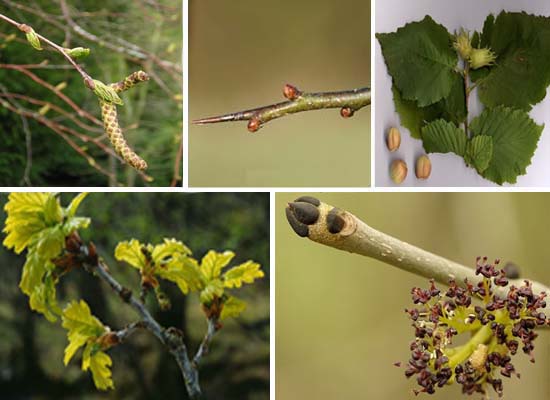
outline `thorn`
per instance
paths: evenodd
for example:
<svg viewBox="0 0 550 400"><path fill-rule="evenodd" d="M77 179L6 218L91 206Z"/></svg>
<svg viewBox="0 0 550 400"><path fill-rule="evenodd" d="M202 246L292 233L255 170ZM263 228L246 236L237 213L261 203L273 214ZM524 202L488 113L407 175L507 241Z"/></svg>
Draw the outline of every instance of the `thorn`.
<svg viewBox="0 0 550 400"><path fill-rule="evenodd" d="M295 202L305 202L313 205L318 207L322 203L317 198L310 196L302 196L295 200Z"/></svg>
<svg viewBox="0 0 550 400"><path fill-rule="evenodd" d="M301 223L297 220L293 212L290 208L291 207L287 207L285 210L286 216L289 223L292 228L298 236L303 237L307 237L309 233L309 229L308 226Z"/></svg>
<svg viewBox="0 0 550 400"><path fill-rule="evenodd" d="M289 100L295 100L301 96L302 95L301 91L296 88L296 87L292 85L287 83L284 87L283 90L284 97L288 99Z"/></svg>
<svg viewBox="0 0 550 400"><path fill-rule="evenodd" d="M328 229L330 233L335 234L341 232L345 225L345 221L341 214L342 214L342 210L337 208L333 208L328 214L326 220Z"/></svg>
<svg viewBox="0 0 550 400"><path fill-rule="evenodd" d="M293 203L289 203L288 205L291 210L296 218L299 222L307 225L311 225L317 222L320 213L316 206L309 203L303 202L295 202Z"/></svg>

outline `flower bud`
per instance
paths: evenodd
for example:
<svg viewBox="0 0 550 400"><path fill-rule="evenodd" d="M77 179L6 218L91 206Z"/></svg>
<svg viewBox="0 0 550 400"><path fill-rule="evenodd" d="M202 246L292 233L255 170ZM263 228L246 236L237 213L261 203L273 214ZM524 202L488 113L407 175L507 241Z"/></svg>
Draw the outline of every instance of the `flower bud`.
<svg viewBox="0 0 550 400"><path fill-rule="evenodd" d="M387 136L387 146L390 152L394 152L395 151L400 147L401 139L400 131L395 127L392 127L389 131L388 135Z"/></svg>
<svg viewBox="0 0 550 400"><path fill-rule="evenodd" d="M408 171L408 169L406 163L402 160L395 160L391 163L390 168L390 176L393 182L397 184L401 184L405 179L407 175Z"/></svg>
<svg viewBox="0 0 550 400"><path fill-rule="evenodd" d="M463 29L461 29L459 34L455 35L455 41L453 44L454 49L458 52L462 59L468 60L473 49L472 48L469 33Z"/></svg>
<svg viewBox="0 0 550 400"><path fill-rule="evenodd" d="M415 174L418 179L426 179L430 176L431 172L431 162L428 156L426 155L422 155L417 159L416 164Z"/></svg>
<svg viewBox="0 0 550 400"><path fill-rule="evenodd" d="M470 56L468 60L471 68L475 70L483 67L493 65L495 64L496 56L489 48L482 48L480 49L472 49Z"/></svg>

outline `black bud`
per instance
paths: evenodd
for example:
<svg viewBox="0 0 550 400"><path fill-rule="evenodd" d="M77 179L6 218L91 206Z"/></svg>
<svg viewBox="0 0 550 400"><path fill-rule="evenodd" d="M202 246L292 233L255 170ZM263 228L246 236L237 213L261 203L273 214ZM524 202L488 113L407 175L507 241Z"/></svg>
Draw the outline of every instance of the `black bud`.
<svg viewBox="0 0 550 400"><path fill-rule="evenodd" d="M310 196L302 196L295 200L295 202L303 202L311 204L318 207L322 203L317 198Z"/></svg>
<svg viewBox="0 0 550 400"><path fill-rule="evenodd" d="M505 266L503 268L506 277L510 279L516 279L520 278L520 268L515 264L511 262L507 262Z"/></svg>
<svg viewBox="0 0 550 400"><path fill-rule="evenodd" d="M344 228L345 222L344 218L342 216L343 211L337 208L333 208L328 214L326 220L328 229L330 233L335 234L340 232Z"/></svg>
<svg viewBox="0 0 550 400"><path fill-rule="evenodd" d="M311 225L318 221L319 215L319 211L316 206L309 203L303 202L296 202L292 203L289 203L289 207L294 214L297 220L302 223L307 225Z"/></svg>
<svg viewBox="0 0 550 400"><path fill-rule="evenodd" d="M301 237L307 237L309 233L309 230L308 226L301 223L297 220L293 212L290 208L291 207L287 207L285 210L288 222L297 235Z"/></svg>

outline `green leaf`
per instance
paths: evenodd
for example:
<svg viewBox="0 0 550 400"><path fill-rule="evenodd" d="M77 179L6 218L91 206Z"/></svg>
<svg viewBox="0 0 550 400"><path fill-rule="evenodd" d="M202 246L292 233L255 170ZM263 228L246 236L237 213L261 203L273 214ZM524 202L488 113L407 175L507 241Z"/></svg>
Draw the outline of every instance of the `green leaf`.
<svg viewBox="0 0 550 400"><path fill-rule="evenodd" d="M9 193L8 201L4 207L7 215L3 232L8 233L2 244L9 249L13 248L17 254L21 253L29 244L33 236L47 226L43 217L45 207L48 199L52 195L44 193Z"/></svg>
<svg viewBox="0 0 550 400"><path fill-rule="evenodd" d="M445 153L452 152L458 155L463 156L465 152L467 139L463 130L459 128L451 122L440 119L425 126L422 130L422 136L424 149L429 153L437 152L440 153Z"/></svg>
<svg viewBox="0 0 550 400"><path fill-rule="evenodd" d="M223 320L232 317L237 318L246 308L246 302L243 301L233 296L229 296L227 300L223 303L223 307L220 315L220 319Z"/></svg>
<svg viewBox="0 0 550 400"><path fill-rule="evenodd" d="M92 315L88 305L83 299L79 302L73 301L63 310L62 319L62 326L68 330L67 336L69 343L65 350L64 362L66 366L74 354L74 353L90 339L95 339L102 335L107 330L97 318Z"/></svg>
<svg viewBox="0 0 550 400"><path fill-rule="evenodd" d="M264 277L264 273L260 269L260 264L252 261L248 261L244 263L229 270L223 275L224 281L224 286L228 288L241 287L243 283L252 283L256 279Z"/></svg>
<svg viewBox="0 0 550 400"><path fill-rule="evenodd" d="M381 46L383 55L389 72L404 99L417 101L420 107L431 105L448 96L453 85L454 72L458 59L456 54L452 47L452 39L446 28L438 24L430 17L426 16L423 21L410 23L393 33L381 34L376 34Z"/></svg>
<svg viewBox="0 0 550 400"><path fill-rule="evenodd" d="M500 106L494 109L485 109L481 115L473 120L470 126L474 135L484 135L492 137L493 145L493 156L488 166L483 172L483 177L499 184L506 182L515 183L518 176L526 173L526 168L530 163L539 139L544 127L535 123L525 111Z"/></svg>
<svg viewBox="0 0 550 400"><path fill-rule="evenodd" d="M420 139L422 127L428 123L440 119L450 120L456 124L462 123L466 117L466 107L464 85L463 79L459 74L455 73L453 79L453 85L450 93L446 98L436 103L426 107L419 107L417 102L403 99L395 85L392 88L394 104L400 117L401 124L409 130L413 138Z"/></svg>
<svg viewBox="0 0 550 400"><path fill-rule="evenodd" d="M196 260L183 255L179 255L165 264L158 266L155 270L155 274L162 278L176 283L182 292L186 294L190 291L198 291L203 289L205 285L205 279Z"/></svg>
<svg viewBox="0 0 550 400"><path fill-rule="evenodd" d="M467 164L473 166L477 171L480 174L487 169L493 155L493 141L491 136L479 135L468 141L466 151L464 157Z"/></svg>
<svg viewBox="0 0 550 400"><path fill-rule="evenodd" d="M112 361L109 355L102 351L97 349L93 344L89 343L84 350L82 362L82 370L86 371L86 370L90 369L96 388L101 390L114 389L114 384L112 380L112 374L109 367L112 365Z"/></svg>
<svg viewBox="0 0 550 400"><path fill-rule="evenodd" d="M488 17L485 23L481 39L482 45L490 47L497 55L496 66L489 69L485 77L473 73L472 78L478 80L483 78L479 85L479 96L482 103L488 107L503 105L528 111L535 104L539 103L546 96L546 89L550 82L550 18L533 16L524 13L512 13L502 12L495 20L492 15Z"/></svg>
<svg viewBox="0 0 550 400"><path fill-rule="evenodd" d="M75 231L86 228L88 227L91 221L90 218L82 217L70 217L65 220L65 221L63 225L63 233L65 236L69 236L73 231Z"/></svg>
<svg viewBox="0 0 550 400"><path fill-rule="evenodd" d="M213 279L219 277L221 271L224 267L228 265L235 255L232 251L226 251L222 253L219 253L211 249L201 260L201 268L204 274L207 279Z"/></svg>
<svg viewBox="0 0 550 400"><path fill-rule="evenodd" d="M78 208L81 203L86 197L89 194L86 192L79 194L73 198L70 204L66 207L65 211L65 215L69 217L74 217Z"/></svg>
<svg viewBox="0 0 550 400"><path fill-rule="evenodd" d="M57 224L61 222L63 218L63 211L60 205L59 199L55 195L51 194L47 199L44 208L43 212L46 225L50 226L54 224Z"/></svg>
<svg viewBox="0 0 550 400"><path fill-rule="evenodd" d="M43 229L33 237L33 240L31 244L32 247L36 247L36 251L42 260L51 260L59 255L64 247L65 241L65 235L61 226L59 224L52 227Z"/></svg>
<svg viewBox="0 0 550 400"><path fill-rule="evenodd" d="M191 255L191 250L180 241L173 239L169 239L165 238L163 243L155 246L152 251L152 258L155 264L159 264L165 260L178 254L187 255Z"/></svg>
<svg viewBox="0 0 550 400"><path fill-rule="evenodd" d="M215 297L220 298L224 295L224 283L220 279L216 278L209 281L204 289L200 292L200 299L201 303L206 304L211 303Z"/></svg>
<svg viewBox="0 0 550 400"><path fill-rule="evenodd" d="M34 287L33 288L29 296L29 305L31 309L44 315L47 320L54 323L57 319L57 316L61 315L61 310L57 303L56 294L55 279L48 272L44 277L41 283Z"/></svg>
<svg viewBox="0 0 550 400"><path fill-rule="evenodd" d="M132 239L132 240L119 243L115 250L115 258L119 261L124 261L134 267L140 270L145 267L146 263L146 259L141 249L142 245L138 240Z"/></svg>

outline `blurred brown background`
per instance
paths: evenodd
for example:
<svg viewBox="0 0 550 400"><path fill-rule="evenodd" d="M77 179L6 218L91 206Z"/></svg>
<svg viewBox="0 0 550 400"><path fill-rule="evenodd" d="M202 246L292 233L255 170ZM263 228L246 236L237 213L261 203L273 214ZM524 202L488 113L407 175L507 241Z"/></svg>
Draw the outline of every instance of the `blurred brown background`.
<svg viewBox="0 0 550 400"><path fill-rule="evenodd" d="M284 100L282 93L283 84L289 82L306 91L327 91L370 86L370 1L360 0L329 1L303 0L260 1L256 0L227 1L189 0L189 120L262 106ZM349 120L342 119L337 109L302 113L267 123L257 134L248 133L245 121L207 126L189 126L189 185L194 186L368 186L370 182L370 107L366 107Z"/></svg>
<svg viewBox="0 0 550 400"><path fill-rule="evenodd" d="M411 305L410 291L413 286L427 287L427 280L402 271L378 261L336 250L298 237L287 224L284 211L286 204L303 194L282 193L276 196L276 391L278 400L310 399L444 399L448 400L481 399L481 395L468 397L461 394L459 386L447 387L432 396L414 396L412 390L417 382L404 378L404 370L391 365L397 361L407 362L410 355L408 347L413 338L413 330L403 310ZM349 210L373 227L403 240L473 268L477 254L518 263L524 276L550 285L548 245L550 218L547 208L550 201L550 194L506 193L370 193L366 194L348 193L312 194L326 203ZM522 378L504 379L504 399L550 399L550 331L545 330L535 342L535 364L531 364L524 354L515 355L514 363ZM491 398L497 398L493 391Z"/></svg>

